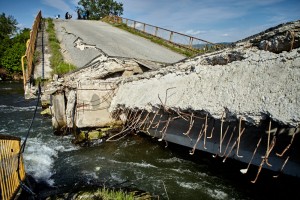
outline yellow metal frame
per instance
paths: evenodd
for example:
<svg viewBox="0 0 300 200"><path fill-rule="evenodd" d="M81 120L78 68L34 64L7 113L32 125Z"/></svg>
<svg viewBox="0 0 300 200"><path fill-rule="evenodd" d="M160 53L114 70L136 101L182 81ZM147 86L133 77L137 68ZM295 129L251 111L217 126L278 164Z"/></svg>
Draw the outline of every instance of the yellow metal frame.
<svg viewBox="0 0 300 200"><path fill-rule="evenodd" d="M18 160L19 153L21 149L20 143L20 139L18 138L8 136L0 135L0 187L1 193L0 199L7 200L11 199L15 196L18 191L20 187L20 180L21 178L22 182L25 178L25 171L22 156L20 158L20 163Z"/></svg>

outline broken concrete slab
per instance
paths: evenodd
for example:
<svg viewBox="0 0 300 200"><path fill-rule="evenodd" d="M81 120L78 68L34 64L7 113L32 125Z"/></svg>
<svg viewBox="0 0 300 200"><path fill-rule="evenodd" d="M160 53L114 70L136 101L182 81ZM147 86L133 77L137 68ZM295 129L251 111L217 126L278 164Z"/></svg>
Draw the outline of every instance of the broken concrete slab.
<svg viewBox="0 0 300 200"><path fill-rule="evenodd" d="M244 53L245 60L232 62L226 65L220 65L200 64L207 58L199 56L196 61L190 61L171 67L167 71L164 69L152 73L151 77L139 76L139 80L125 82L121 84L117 93L112 102L111 111L119 106L123 106L131 108L144 108L150 104L155 107L159 107L162 103L158 97L159 96L168 107L184 110L202 110L208 113L216 119L220 119L224 111L232 118L245 117L249 123L254 125L269 117L278 122L287 125L294 126L298 126L300 121L300 104L297 99L300 89L299 80L300 82L300 53L298 49L288 52L277 54L270 52L255 50L245 50L239 49ZM259 55L259 60L256 60L256 55Z"/></svg>
<svg viewBox="0 0 300 200"><path fill-rule="evenodd" d="M76 114L75 119L76 127L80 128L89 127L103 127L111 124L113 120L108 109L110 105L111 100L114 95L115 89L116 89L114 85L110 83L103 84L95 86L96 85L83 84L77 88L76 104L75 111Z"/></svg>

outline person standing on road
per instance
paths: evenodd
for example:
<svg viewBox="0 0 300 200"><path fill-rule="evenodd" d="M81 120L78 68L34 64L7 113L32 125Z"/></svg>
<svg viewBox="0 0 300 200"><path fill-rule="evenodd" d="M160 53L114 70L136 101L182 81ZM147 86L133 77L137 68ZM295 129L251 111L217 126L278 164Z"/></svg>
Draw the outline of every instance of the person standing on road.
<svg viewBox="0 0 300 200"><path fill-rule="evenodd" d="M79 8L77 11L78 18L76 19L81 19L81 16Z"/></svg>
<svg viewBox="0 0 300 200"><path fill-rule="evenodd" d="M82 16L82 19L86 19L86 12L84 12Z"/></svg>
<svg viewBox="0 0 300 200"><path fill-rule="evenodd" d="M89 10L86 10L86 18L88 21L89 17Z"/></svg>

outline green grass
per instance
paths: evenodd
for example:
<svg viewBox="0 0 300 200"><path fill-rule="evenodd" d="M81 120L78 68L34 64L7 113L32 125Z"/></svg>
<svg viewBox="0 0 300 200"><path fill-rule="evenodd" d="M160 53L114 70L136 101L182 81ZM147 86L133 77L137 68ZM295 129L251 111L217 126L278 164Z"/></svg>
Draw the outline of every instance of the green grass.
<svg viewBox="0 0 300 200"><path fill-rule="evenodd" d="M168 41L143 32L135 29L126 25L127 24L119 23L112 23L108 18L104 18L101 20L112 25L118 28L122 29L131 33L150 40L151 41L155 43L166 47L175 52L179 53L188 57L192 57L197 55L215 51L218 50L211 46L206 50L201 49L197 50L196 49L192 50L191 49L182 47L183 46L175 45L175 44Z"/></svg>
<svg viewBox="0 0 300 200"><path fill-rule="evenodd" d="M78 68L77 67L69 63L65 62L63 56L61 52L60 44L57 38L56 37L54 26L53 19L49 18L47 18L48 26L46 32L47 30L48 35L50 50L51 51L50 64L53 70L53 72L51 73L55 74L62 75L74 70Z"/></svg>
<svg viewBox="0 0 300 200"><path fill-rule="evenodd" d="M90 193L92 192L79 192L79 194L77 197L78 199L85 200L95 199L108 200L134 200L134 195L131 193L127 193L121 190L111 190L104 188L100 189L97 190L97 191Z"/></svg>
<svg viewBox="0 0 300 200"><path fill-rule="evenodd" d="M126 24L117 24L109 23L112 25L118 28L122 29L131 33L150 40L151 41L162 46L164 46L175 52L179 53L188 57L191 57L197 55L199 52L194 51L178 46L171 43L165 40L140 31L127 26ZM105 22L107 22L106 20Z"/></svg>

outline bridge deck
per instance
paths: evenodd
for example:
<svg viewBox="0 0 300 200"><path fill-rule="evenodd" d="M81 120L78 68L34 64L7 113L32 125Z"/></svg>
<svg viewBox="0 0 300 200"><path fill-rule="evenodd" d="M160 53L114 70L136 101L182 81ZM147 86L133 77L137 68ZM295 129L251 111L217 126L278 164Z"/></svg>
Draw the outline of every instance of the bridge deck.
<svg viewBox="0 0 300 200"><path fill-rule="evenodd" d="M98 55L101 50L109 56L116 56L141 59L167 63L173 63L185 58L185 57L166 48L156 44L144 38L132 34L100 21L82 20L70 20L56 19L54 21L57 35L63 46L63 52L65 49L65 57L72 63L80 67L82 66ZM80 41L80 48L73 47L77 45L73 42L78 42L78 38Z"/></svg>

